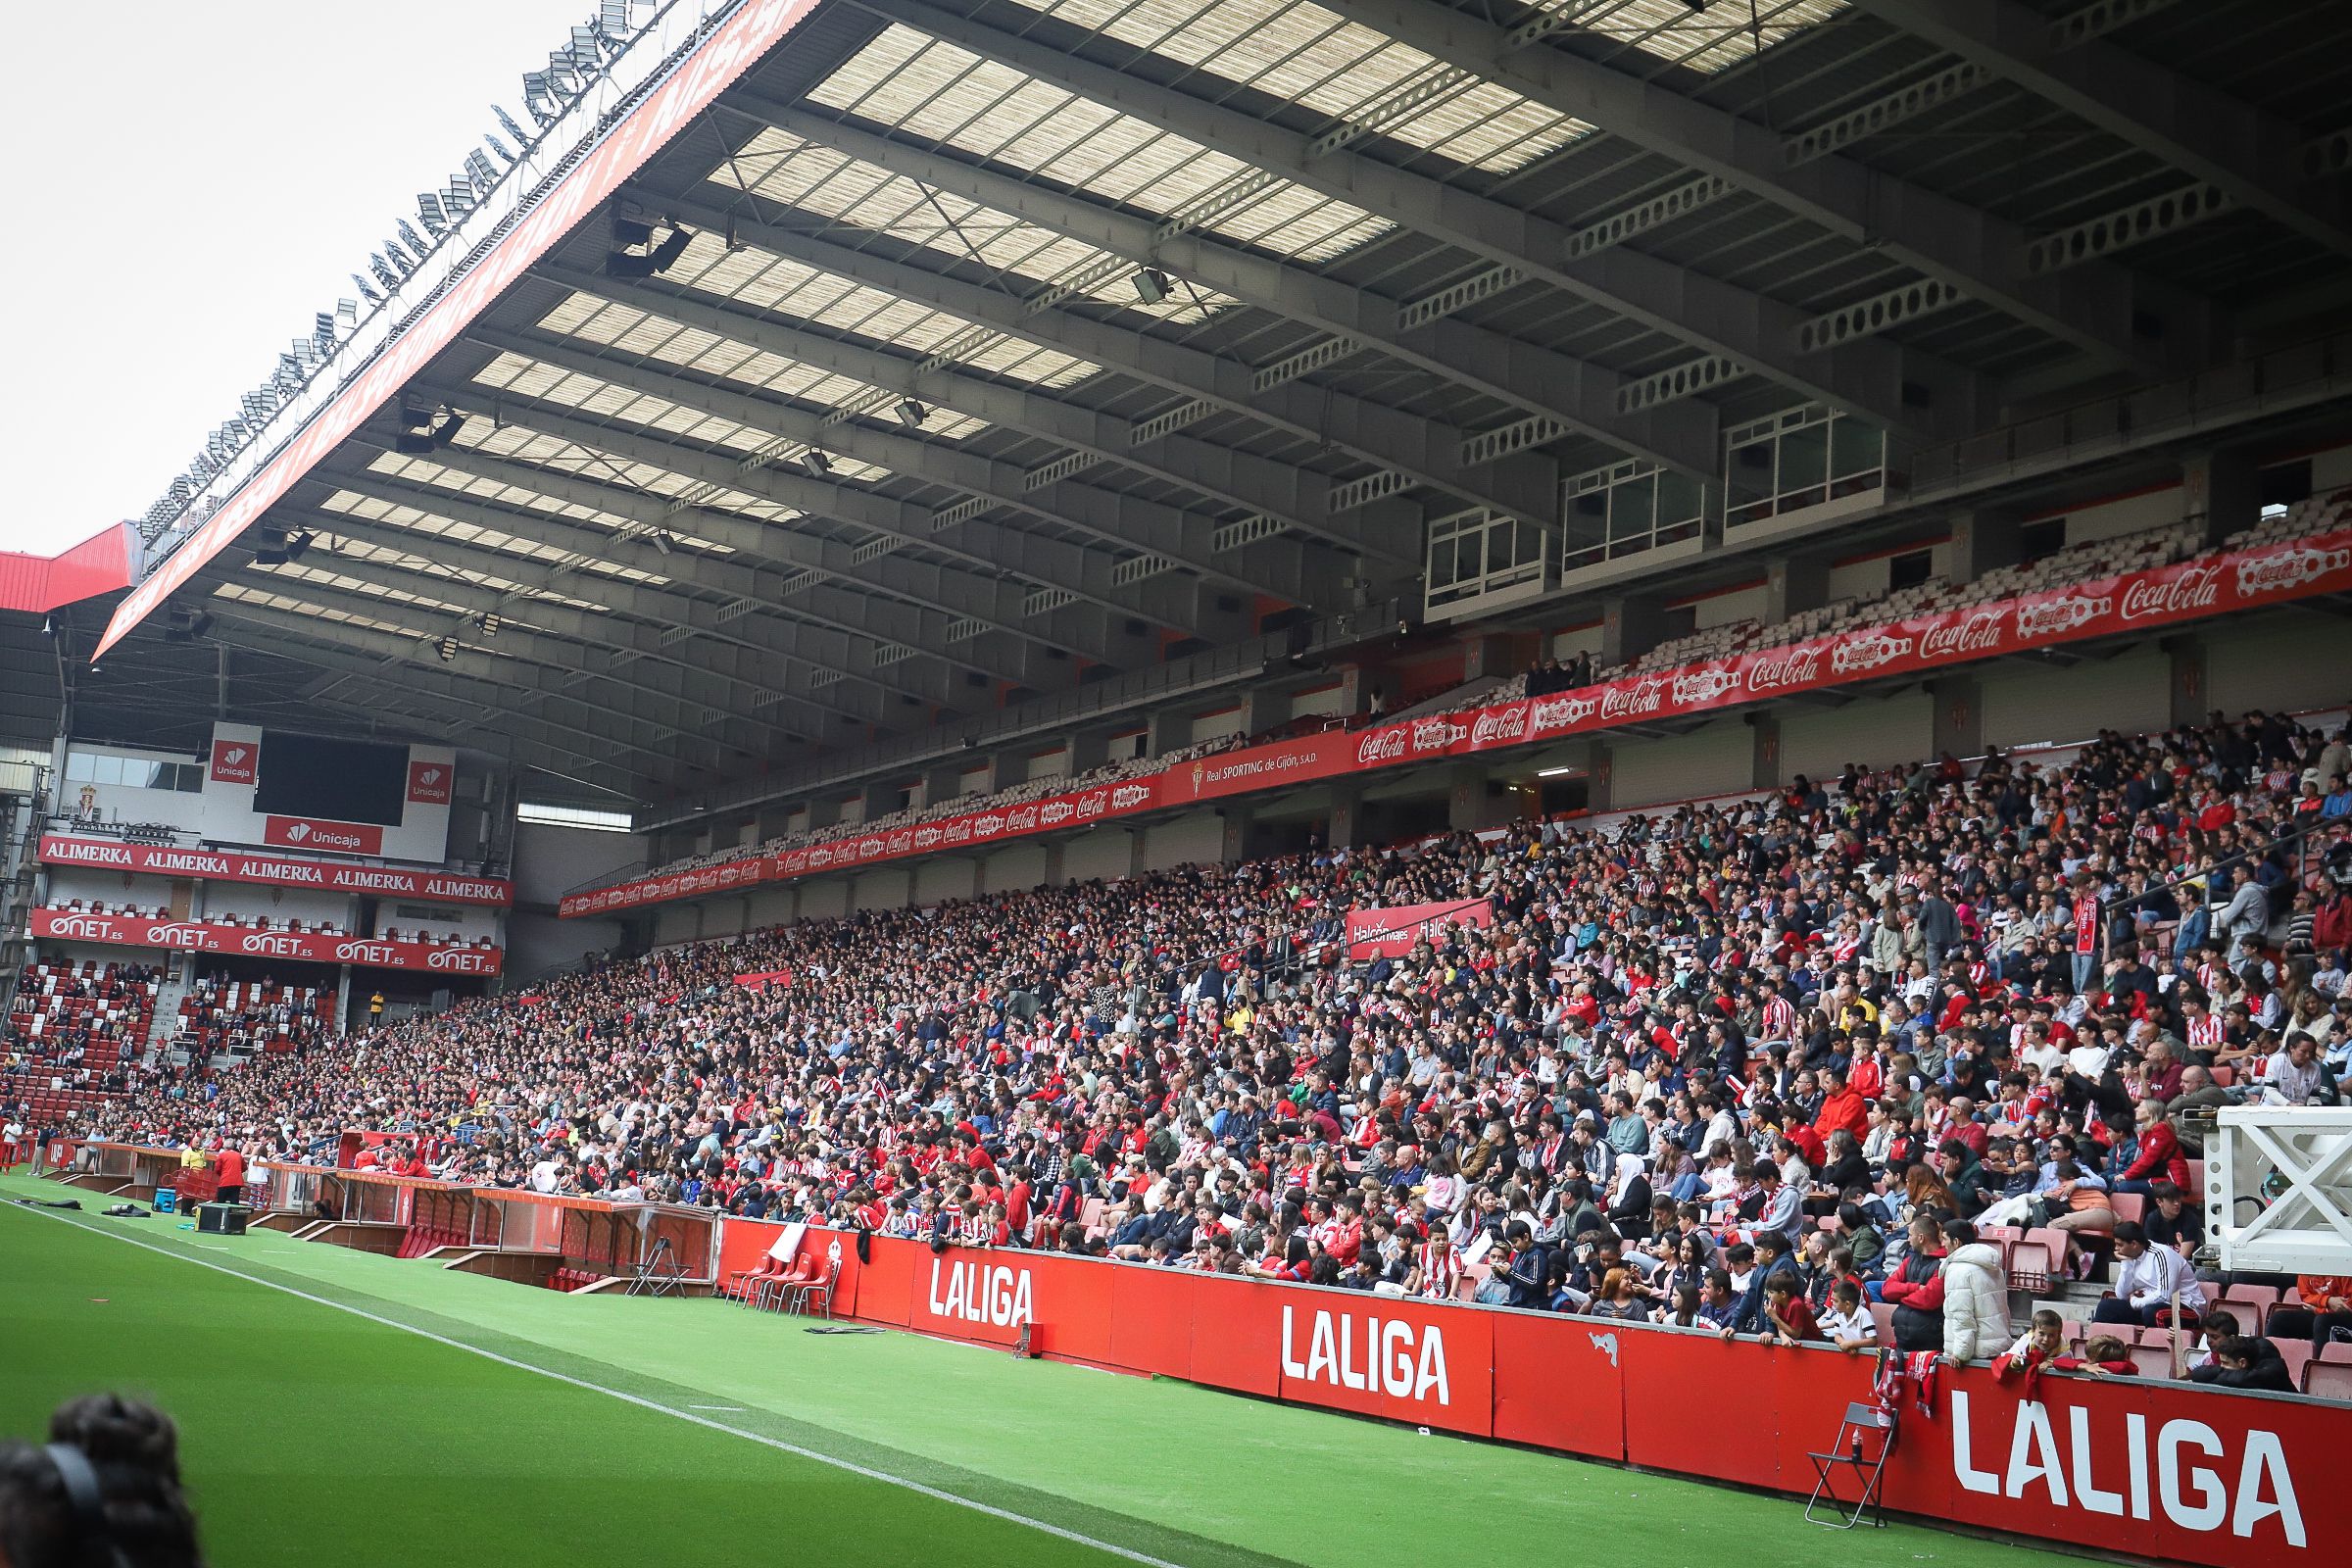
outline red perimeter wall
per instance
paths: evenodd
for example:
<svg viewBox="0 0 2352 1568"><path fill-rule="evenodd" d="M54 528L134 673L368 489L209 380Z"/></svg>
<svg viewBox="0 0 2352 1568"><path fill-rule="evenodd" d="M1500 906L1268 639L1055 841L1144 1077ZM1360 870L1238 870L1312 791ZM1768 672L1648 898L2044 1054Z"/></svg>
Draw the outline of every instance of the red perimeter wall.
<svg viewBox="0 0 2352 1568"><path fill-rule="evenodd" d="M1010 1347L1025 1320L1044 1355L1745 1485L1804 1494L1815 1482L1806 1450L1830 1448L1848 1401L1871 1399L1871 1358L1563 1316L1416 1301L1014 1250L931 1250L905 1240L875 1238L862 1265L851 1237L811 1230L803 1247L841 1245L838 1314L971 1343ZM2045 1377L2032 1401L1982 1366L1942 1370L1932 1414L1907 1406L1885 1490L1892 1510L2082 1546L2230 1568L2339 1562L2352 1534L2352 1491L2334 1476L2352 1449L2352 1406L2286 1396L2235 1395L2167 1383ZM776 1224L727 1220L720 1275L755 1266L782 1232Z"/></svg>

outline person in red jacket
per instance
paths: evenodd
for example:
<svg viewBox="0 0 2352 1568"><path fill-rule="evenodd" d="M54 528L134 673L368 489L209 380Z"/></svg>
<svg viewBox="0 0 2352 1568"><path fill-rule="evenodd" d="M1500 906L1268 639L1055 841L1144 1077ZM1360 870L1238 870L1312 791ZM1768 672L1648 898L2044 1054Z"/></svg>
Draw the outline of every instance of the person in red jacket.
<svg viewBox="0 0 2352 1568"><path fill-rule="evenodd" d="M240 1204L244 1201L245 1170L244 1156L234 1144L224 1141L213 1160L218 1183L216 1201L224 1204Z"/></svg>
<svg viewBox="0 0 2352 1568"><path fill-rule="evenodd" d="M2156 1180L2167 1180L2184 1192L2190 1188L2187 1160L2175 1129L2155 1100L2141 1102L2136 1113L2140 1125L2137 1155L2112 1186L2115 1193L2149 1195Z"/></svg>
<svg viewBox="0 0 2352 1568"><path fill-rule="evenodd" d="M1868 1105L1863 1097L1852 1089L1845 1075L1835 1067L1826 1067L1821 1074L1826 1091L1822 1104L1811 1125L1813 1129L1825 1143L1833 1132L1841 1130L1849 1132L1858 1142L1868 1136Z"/></svg>

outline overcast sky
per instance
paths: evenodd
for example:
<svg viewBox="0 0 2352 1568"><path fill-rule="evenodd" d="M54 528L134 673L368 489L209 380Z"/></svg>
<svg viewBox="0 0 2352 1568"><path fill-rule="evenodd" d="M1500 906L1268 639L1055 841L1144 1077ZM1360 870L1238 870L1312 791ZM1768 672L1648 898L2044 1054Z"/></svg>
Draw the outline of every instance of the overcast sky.
<svg viewBox="0 0 2352 1568"><path fill-rule="evenodd" d="M415 221L416 192L441 187L494 122L493 100L523 123L519 79L596 12L595 0L119 0L107 6L23 5L11 8L9 90L0 94L8 234L0 240L0 334L10 373L0 380L0 548L50 553L147 508L319 311L357 293L350 279L404 216Z"/></svg>

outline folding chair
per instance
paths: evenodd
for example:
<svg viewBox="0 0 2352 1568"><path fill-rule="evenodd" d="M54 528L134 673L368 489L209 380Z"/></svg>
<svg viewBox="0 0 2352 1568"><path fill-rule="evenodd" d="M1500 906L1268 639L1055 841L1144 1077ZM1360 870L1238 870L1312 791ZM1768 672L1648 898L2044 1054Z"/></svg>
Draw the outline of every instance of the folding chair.
<svg viewBox="0 0 2352 1568"><path fill-rule="evenodd" d="M1874 1525L1883 1528L1886 1523L1880 1493L1884 1469L1893 1443L1893 1418L1872 1402L1858 1401L1848 1403L1832 1452L1808 1452L1818 1478L1803 1514L1807 1522L1841 1531L1855 1527L1866 1511L1874 1511ZM1849 1469L1860 1494L1850 1500L1838 1493L1837 1478Z"/></svg>

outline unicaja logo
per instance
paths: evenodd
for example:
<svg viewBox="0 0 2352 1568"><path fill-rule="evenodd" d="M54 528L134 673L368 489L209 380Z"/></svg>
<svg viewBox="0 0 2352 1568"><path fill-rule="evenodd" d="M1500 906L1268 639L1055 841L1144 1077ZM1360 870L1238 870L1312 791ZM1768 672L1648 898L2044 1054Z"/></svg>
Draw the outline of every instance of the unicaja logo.
<svg viewBox="0 0 2352 1568"><path fill-rule="evenodd" d="M313 828L307 823L296 822L286 829L286 836L289 841L296 844L302 844L310 838Z"/></svg>
<svg viewBox="0 0 2352 1568"><path fill-rule="evenodd" d="M1482 711L1472 725L1470 737L1473 746L1482 746L1516 740L1525 731L1528 710L1527 704L1519 704Z"/></svg>
<svg viewBox="0 0 2352 1568"><path fill-rule="evenodd" d="M419 776L420 782L428 787L439 784L442 774L442 769L438 767L428 767L421 772Z"/></svg>
<svg viewBox="0 0 2352 1568"><path fill-rule="evenodd" d="M1356 756L1358 765L1370 765L1397 760L1404 757L1408 741L1407 731L1401 727L1378 730L1368 733L1359 740Z"/></svg>
<svg viewBox="0 0 2352 1568"><path fill-rule="evenodd" d="M230 767L236 767L241 765L249 755L249 749L242 746L234 746L225 751L223 755L223 762Z"/></svg>

